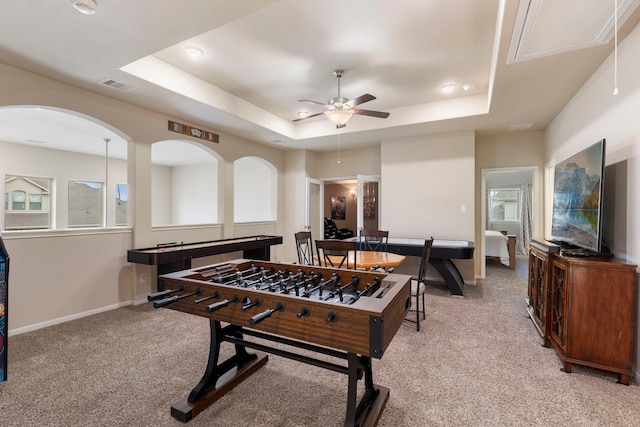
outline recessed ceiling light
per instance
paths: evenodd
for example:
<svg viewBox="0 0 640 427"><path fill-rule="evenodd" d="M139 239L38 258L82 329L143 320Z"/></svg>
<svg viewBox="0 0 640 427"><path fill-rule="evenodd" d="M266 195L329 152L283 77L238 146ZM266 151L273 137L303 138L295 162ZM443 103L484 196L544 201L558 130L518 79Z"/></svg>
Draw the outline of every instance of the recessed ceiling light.
<svg viewBox="0 0 640 427"><path fill-rule="evenodd" d="M86 15L90 15L95 13L97 8L97 0L71 0L72 6L79 12Z"/></svg>
<svg viewBox="0 0 640 427"><path fill-rule="evenodd" d="M203 56L203 51L201 48L194 46L186 46L184 49L187 54L192 57L199 57Z"/></svg>
<svg viewBox="0 0 640 427"><path fill-rule="evenodd" d="M457 87L457 85L455 84L449 83L451 84L446 84L440 87L440 90L445 93L450 93L454 91Z"/></svg>
<svg viewBox="0 0 640 427"><path fill-rule="evenodd" d="M474 84L464 84L462 87L465 92L467 92L472 90L476 87L475 86Z"/></svg>
<svg viewBox="0 0 640 427"><path fill-rule="evenodd" d="M305 111L300 111L296 114L300 117L303 118L303 117L307 117L309 116L309 112Z"/></svg>

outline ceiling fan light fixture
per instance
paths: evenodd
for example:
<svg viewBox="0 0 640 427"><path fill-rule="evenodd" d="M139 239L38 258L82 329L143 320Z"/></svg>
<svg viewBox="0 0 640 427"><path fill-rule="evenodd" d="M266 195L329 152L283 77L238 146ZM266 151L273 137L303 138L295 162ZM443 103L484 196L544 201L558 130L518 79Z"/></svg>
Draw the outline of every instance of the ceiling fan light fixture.
<svg viewBox="0 0 640 427"><path fill-rule="evenodd" d="M354 113L353 110L331 110L324 113L329 120L333 123L337 125L345 125Z"/></svg>
<svg viewBox="0 0 640 427"><path fill-rule="evenodd" d="M71 0L72 6L79 12L86 15L90 15L95 14L97 7L97 0Z"/></svg>

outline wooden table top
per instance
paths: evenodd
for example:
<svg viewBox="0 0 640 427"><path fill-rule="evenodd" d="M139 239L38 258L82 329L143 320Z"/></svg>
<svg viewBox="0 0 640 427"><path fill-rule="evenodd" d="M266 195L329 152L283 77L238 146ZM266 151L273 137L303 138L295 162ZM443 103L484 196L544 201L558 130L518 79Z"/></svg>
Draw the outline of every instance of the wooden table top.
<svg viewBox="0 0 640 427"><path fill-rule="evenodd" d="M357 252L356 266L359 268L370 268L377 265L381 267L395 267L400 265L406 258L405 256L389 252L361 251Z"/></svg>
<svg viewBox="0 0 640 427"><path fill-rule="evenodd" d="M357 253L356 267L359 269L369 269L375 266L384 267L395 267L401 264L406 258L405 256L389 252L359 251ZM349 257L349 265L353 266L353 252L350 252ZM338 259L336 265L340 263Z"/></svg>

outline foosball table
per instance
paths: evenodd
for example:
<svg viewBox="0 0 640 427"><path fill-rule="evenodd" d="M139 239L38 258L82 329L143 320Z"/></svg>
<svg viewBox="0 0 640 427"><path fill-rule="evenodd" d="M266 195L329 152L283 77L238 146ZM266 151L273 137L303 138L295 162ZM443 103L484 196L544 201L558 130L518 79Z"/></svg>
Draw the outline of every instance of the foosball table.
<svg viewBox="0 0 640 427"><path fill-rule="evenodd" d="M269 356L248 352L248 348L288 358L348 375L345 426L375 426L389 397L389 389L373 383L371 358L381 358L401 325L410 306L410 276L373 272L278 263L241 259L223 263L161 275L158 282L158 291L148 296L155 308L164 307L209 318L211 338L209 356L204 375L188 396L171 406L171 415L186 423L265 364ZM225 342L233 344L236 352L225 361L219 363L220 345ZM357 403L358 385L362 378L364 389ZM327 356L322 359L308 356L309 351Z"/></svg>

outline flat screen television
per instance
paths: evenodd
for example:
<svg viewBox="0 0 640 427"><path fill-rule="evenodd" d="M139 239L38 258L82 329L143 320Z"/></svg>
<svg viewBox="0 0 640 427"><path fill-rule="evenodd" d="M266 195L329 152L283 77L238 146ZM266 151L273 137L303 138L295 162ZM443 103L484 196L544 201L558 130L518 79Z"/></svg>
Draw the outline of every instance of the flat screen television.
<svg viewBox="0 0 640 427"><path fill-rule="evenodd" d="M602 212L605 152L605 138L559 163L555 167L551 239L594 252L600 252L602 243Z"/></svg>

